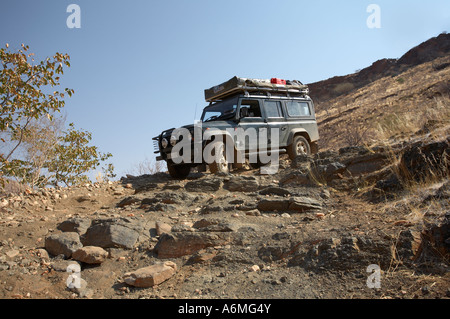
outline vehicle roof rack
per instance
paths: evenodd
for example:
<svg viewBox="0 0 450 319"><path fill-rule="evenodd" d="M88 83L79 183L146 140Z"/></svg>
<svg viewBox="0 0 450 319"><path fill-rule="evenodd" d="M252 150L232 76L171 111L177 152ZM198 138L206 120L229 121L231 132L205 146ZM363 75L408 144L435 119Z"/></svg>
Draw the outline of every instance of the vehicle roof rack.
<svg viewBox="0 0 450 319"><path fill-rule="evenodd" d="M272 78L274 79L268 80L255 79L241 78L236 76L229 80L219 85L205 90L205 100L208 102L213 102L221 100L229 96L239 93L251 94L257 92L269 94L271 93L284 94L288 96L291 94L305 96L309 94L309 90L308 86L303 84L299 80L288 81Z"/></svg>

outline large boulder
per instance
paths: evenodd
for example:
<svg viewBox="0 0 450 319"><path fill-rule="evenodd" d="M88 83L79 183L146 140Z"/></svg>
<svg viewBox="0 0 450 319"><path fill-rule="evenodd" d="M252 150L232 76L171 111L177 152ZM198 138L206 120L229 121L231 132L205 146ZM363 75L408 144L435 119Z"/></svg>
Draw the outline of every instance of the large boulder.
<svg viewBox="0 0 450 319"><path fill-rule="evenodd" d="M143 229L142 223L137 219L125 218L113 218L111 219L103 219L93 220L91 225L82 238L82 243L86 246L96 246L104 248L121 248L132 249L135 244L136 244Z"/></svg>
<svg viewBox="0 0 450 319"><path fill-rule="evenodd" d="M67 258L70 258L74 252L83 246L80 240L79 234L75 232L64 232L66 233L54 234L46 237L45 242L45 249L51 254L55 256L62 254Z"/></svg>

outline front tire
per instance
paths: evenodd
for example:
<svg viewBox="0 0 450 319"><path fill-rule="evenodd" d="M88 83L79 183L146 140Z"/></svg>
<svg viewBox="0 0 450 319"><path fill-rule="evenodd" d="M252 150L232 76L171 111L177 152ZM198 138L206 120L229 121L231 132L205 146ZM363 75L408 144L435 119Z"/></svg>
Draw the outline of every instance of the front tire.
<svg viewBox="0 0 450 319"><path fill-rule="evenodd" d="M170 176L175 179L184 179L190 174L191 168L189 165L174 165L173 163L167 162L167 165Z"/></svg>
<svg viewBox="0 0 450 319"><path fill-rule="evenodd" d="M294 160L297 156L302 155L311 155L311 147L309 143L305 137L298 135L300 136L295 136L292 144L288 146L288 152L290 160Z"/></svg>
<svg viewBox="0 0 450 319"><path fill-rule="evenodd" d="M229 164L227 159L226 152L225 143L221 141L214 141L212 147L214 154L212 154L214 158L214 161L210 164L209 165L209 169L212 174L224 173L227 174L230 172L230 164ZM217 154L215 153L217 150Z"/></svg>

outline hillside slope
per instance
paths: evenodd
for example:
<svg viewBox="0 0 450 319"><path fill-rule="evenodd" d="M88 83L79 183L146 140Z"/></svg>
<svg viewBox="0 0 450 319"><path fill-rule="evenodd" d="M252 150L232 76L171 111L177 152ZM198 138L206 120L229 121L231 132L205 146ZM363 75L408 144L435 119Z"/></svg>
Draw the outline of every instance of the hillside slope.
<svg viewBox="0 0 450 319"><path fill-rule="evenodd" d="M410 50L399 59L383 59L354 74L330 79L310 84L311 94L316 103L317 115L321 137L321 150L360 144L369 145L394 138L398 139L425 137L439 139L448 135L450 100L450 34L442 34L437 37L431 39Z"/></svg>
<svg viewBox="0 0 450 319"><path fill-rule="evenodd" d="M406 53L399 59L382 59L373 63L372 65L355 73L344 76L338 76L325 80L309 84L312 98L319 104L323 104L328 101L339 96L347 94L381 78L389 76L396 76L410 68L424 63L429 62L441 57L448 57L450 54L450 34L443 33L436 37L432 38L413 48Z"/></svg>
<svg viewBox="0 0 450 319"><path fill-rule="evenodd" d="M347 94L318 104L317 116L321 138L321 149L337 148L359 144L373 144L385 139L397 138L397 139L418 137L426 135L430 138L442 138L449 135L450 101L450 56L448 56L410 68L395 76L388 76L381 78Z"/></svg>

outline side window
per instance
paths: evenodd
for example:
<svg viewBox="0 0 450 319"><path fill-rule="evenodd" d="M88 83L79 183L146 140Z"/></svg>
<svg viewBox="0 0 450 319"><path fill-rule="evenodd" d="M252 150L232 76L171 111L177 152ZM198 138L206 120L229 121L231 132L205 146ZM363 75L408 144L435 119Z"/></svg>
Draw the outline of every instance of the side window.
<svg viewBox="0 0 450 319"><path fill-rule="evenodd" d="M312 115L310 110L309 105L307 102L293 101L287 101L286 104L288 115L291 117L297 117L308 116Z"/></svg>
<svg viewBox="0 0 450 319"><path fill-rule="evenodd" d="M264 108L267 118L278 118L283 117L281 109L281 103L276 101L265 101L264 104Z"/></svg>
<svg viewBox="0 0 450 319"><path fill-rule="evenodd" d="M260 108L259 101L257 100L242 100L240 110L241 108L241 115L242 113L242 109L247 108L248 110L248 116L246 117L254 117L259 118L257 117L262 117L261 109Z"/></svg>

